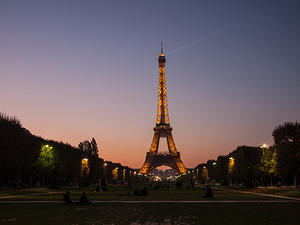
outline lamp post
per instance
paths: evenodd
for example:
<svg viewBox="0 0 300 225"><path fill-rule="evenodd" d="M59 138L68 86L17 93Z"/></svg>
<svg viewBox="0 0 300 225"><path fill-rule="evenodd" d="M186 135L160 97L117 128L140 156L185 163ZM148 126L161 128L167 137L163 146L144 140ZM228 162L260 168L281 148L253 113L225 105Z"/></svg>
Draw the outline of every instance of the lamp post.
<svg viewBox="0 0 300 225"><path fill-rule="evenodd" d="M266 158L265 154L265 150L268 149L268 145L264 143L265 144L260 145L260 147L262 150L262 157L263 161L262 159L263 167L263 181L265 188L267 188L266 175L266 169L267 169L265 165L265 156Z"/></svg>
<svg viewBox="0 0 300 225"><path fill-rule="evenodd" d="M88 160L89 162L88 158L83 158L81 161L81 174L83 177L86 173L86 175L89 174L89 164Z"/></svg>
<svg viewBox="0 0 300 225"><path fill-rule="evenodd" d="M126 169L123 169L123 183L125 183L126 179Z"/></svg>
<svg viewBox="0 0 300 225"><path fill-rule="evenodd" d="M230 157L229 159L229 163L228 168L229 166L228 170L229 168L229 174L230 176L229 175L231 186L232 184L233 177L232 173L233 175L233 170L235 161L234 157Z"/></svg>
<svg viewBox="0 0 300 225"><path fill-rule="evenodd" d="M105 163L103 164L104 174L104 178L106 181L106 171L107 163Z"/></svg>
<svg viewBox="0 0 300 225"><path fill-rule="evenodd" d="M216 162L214 162L212 163L213 167L214 181L214 186L216 182Z"/></svg>

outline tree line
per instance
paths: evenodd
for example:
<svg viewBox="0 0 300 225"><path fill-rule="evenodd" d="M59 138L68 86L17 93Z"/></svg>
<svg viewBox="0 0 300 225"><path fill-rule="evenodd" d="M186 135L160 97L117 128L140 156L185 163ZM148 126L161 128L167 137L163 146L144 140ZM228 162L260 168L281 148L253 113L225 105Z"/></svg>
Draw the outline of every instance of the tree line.
<svg viewBox="0 0 300 225"><path fill-rule="evenodd" d="M94 184L102 180L106 179L110 182L112 178L110 174L114 168L113 162L105 162L98 154L99 150L95 139L93 137L91 141L86 140L80 143L77 148L68 144L51 140L47 140L41 137L35 136L22 126L21 122L16 117L10 117L0 112L0 190L3 186L12 188L38 186L81 185L89 185ZM117 164L121 171L124 167L120 164ZM124 173L124 179L128 179L127 173ZM126 167L128 172L132 170Z"/></svg>
<svg viewBox="0 0 300 225"><path fill-rule="evenodd" d="M233 185L231 184L241 185L249 187L254 187L260 185L264 186L273 185L293 185L298 186L300 179L300 123L296 122L287 122L274 129L272 134L274 141L273 146L262 145L253 147L249 146L240 146L232 152L227 155L221 155L215 160L208 160L207 163L199 164L193 171L195 179L202 183L215 183L217 182L224 185Z"/></svg>
<svg viewBox="0 0 300 225"><path fill-rule="evenodd" d="M36 186L54 186L65 185L86 186L99 183L101 179L111 183L140 182L147 178L138 175L139 171L120 164L107 161L99 157L99 150L95 139L83 141L79 143L78 147L74 147L68 144L47 139L33 135L26 129L22 126L20 121L16 118L0 113L0 190L2 186L16 188L19 186L29 187ZM196 180L202 183L219 183L225 185L229 185L233 184L254 187L260 185L298 185L300 178L300 123L296 122L295 123L287 122L275 128L272 134L274 139L274 145L269 147L265 145L257 146L253 147L249 146L240 146L229 154L220 156L215 160L208 160L206 163L200 164L190 171Z"/></svg>

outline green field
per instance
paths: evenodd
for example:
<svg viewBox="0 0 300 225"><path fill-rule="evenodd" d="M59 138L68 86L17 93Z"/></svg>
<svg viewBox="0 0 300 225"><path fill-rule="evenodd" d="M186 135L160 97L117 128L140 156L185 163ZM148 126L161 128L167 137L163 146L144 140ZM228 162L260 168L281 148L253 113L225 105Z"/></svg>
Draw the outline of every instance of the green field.
<svg viewBox="0 0 300 225"><path fill-rule="evenodd" d="M189 190L186 188L182 190L176 190L174 186L169 187L171 188L166 188L155 190L152 188L148 188L149 192L149 196L133 196L133 190L137 187L134 187L128 196L124 186L120 185L109 186L109 192L94 192L92 188L84 188L80 189L76 188L50 189L43 188L35 189L29 189L20 191L6 192L0 192L0 200L10 200L14 201L19 200L33 200L60 201L64 193L68 190L71 192L71 197L73 201L78 200L82 192L85 191L90 201L98 200L100 201L121 200L140 200L144 201L159 200L182 200L195 201L208 200L203 197L205 191L205 187L198 186L193 190ZM269 200L273 199L272 197L253 195L246 194L240 193L233 193L229 191L225 190L214 189L214 198L209 200Z"/></svg>
<svg viewBox="0 0 300 225"><path fill-rule="evenodd" d="M203 187L197 186L195 190L184 190L178 191L174 187L156 190L149 188L149 196L143 196L125 195L124 186L118 185L113 186L109 186L109 192L93 192L93 188L75 189L77 188L49 189L44 188L34 189L29 189L15 192L0 192L0 224L23 225L42 225L109 224L121 225L130 224L134 225L143 224L169 224L230 225L274 225L278 224L287 225L298 225L300 220L299 212L300 210L300 201L285 200L284 202L274 202L282 199L272 197L233 192L229 190L214 189L215 198L209 199L203 198L204 191ZM59 202L67 189L70 190L72 199L75 203L79 198L80 195L84 190L91 201L105 201L83 206L76 203L72 205L65 205ZM122 201L134 201L132 200L145 201L140 203L116 202L109 202L113 200ZM161 201L168 200L177 201L172 203L150 202L153 201ZM54 201L52 202L40 202L30 203L29 200L34 201ZM190 201L201 201L199 202L176 202L181 200ZM18 200L23 202L14 202Z"/></svg>
<svg viewBox="0 0 300 225"><path fill-rule="evenodd" d="M10 224L29 225L33 224L50 225L55 224L59 225L86 224L168 224L191 224L216 225L220 224L225 225L253 225L257 224L262 225L273 225L277 224L288 225L295 225L299 224L299 217L300 203L207 203L203 204L195 203L191 204L185 203L171 203L173 204L163 203L158 204L150 203L100 203L87 206L75 205L64 205L56 203L50 203L16 204L12 203L6 204L0 204L0 224Z"/></svg>

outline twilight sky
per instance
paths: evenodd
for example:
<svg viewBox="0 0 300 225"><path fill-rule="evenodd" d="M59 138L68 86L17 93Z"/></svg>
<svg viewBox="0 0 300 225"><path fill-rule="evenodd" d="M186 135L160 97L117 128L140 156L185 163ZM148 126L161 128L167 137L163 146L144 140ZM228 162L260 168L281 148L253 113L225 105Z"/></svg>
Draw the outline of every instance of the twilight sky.
<svg viewBox="0 0 300 225"><path fill-rule="evenodd" d="M141 0L137 1L21 1L1 0L0 8L0 111L10 115L15 115L21 120L22 124L34 134L49 139L66 142L76 146L83 140L95 137L100 148L100 156L106 159L136 168L141 166L150 147L156 115L158 80L158 65L157 58L160 52L160 41L164 41L166 54L166 74L169 111L174 140L186 167L193 167L200 163L230 152L240 145L250 145L255 146L265 143L272 144L272 130L283 122L300 120L300 6L299 0L279 1L152 1ZM166 143L163 141L160 151L166 150Z"/></svg>

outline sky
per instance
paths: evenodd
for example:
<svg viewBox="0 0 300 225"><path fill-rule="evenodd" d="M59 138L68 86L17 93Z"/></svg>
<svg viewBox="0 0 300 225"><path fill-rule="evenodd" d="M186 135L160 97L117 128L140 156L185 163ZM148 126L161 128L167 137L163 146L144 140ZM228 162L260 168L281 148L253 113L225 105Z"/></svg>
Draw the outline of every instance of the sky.
<svg viewBox="0 0 300 225"><path fill-rule="evenodd" d="M287 121L300 121L300 12L300 2L296 0L282 1L167 1L145 1L113 1L21 1L1 0L0 5L0 112L19 118L23 126L36 135L77 146L81 140L96 138L102 158L135 168L140 168L151 145L156 116L158 85L158 56L160 52L160 42L163 41L166 58L166 77L169 114L175 143L186 167L191 168L223 154L227 154L240 145L258 146L263 143L273 145L272 132L275 127ZM166 143L163 139L159 151L166 151Z"/></svg>

